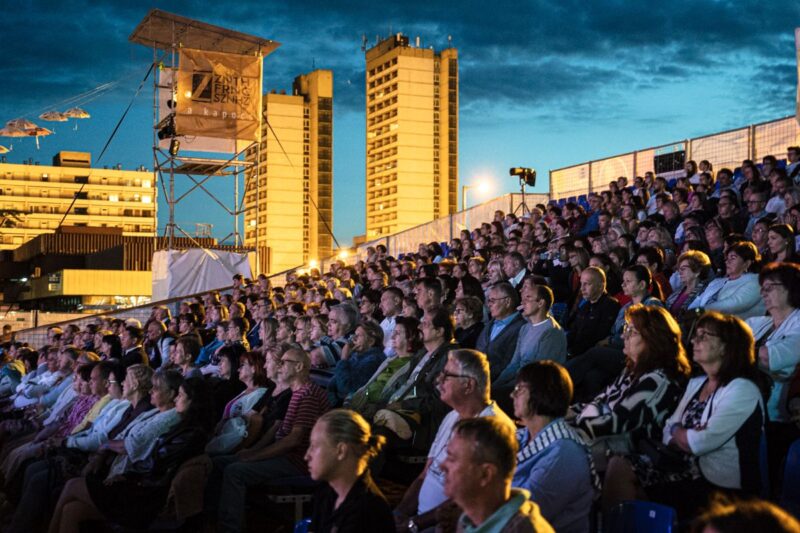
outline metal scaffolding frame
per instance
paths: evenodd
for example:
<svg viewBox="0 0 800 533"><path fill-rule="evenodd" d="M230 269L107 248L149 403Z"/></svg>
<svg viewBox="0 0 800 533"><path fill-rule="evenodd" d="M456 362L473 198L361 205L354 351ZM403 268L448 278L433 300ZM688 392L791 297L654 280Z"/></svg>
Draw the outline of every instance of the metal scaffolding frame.
<svg viewBox="0 0 800 533"><path fill-rule="evenodd" d="M169 210L169 216L165 231L168 249L172 250L176 231L193 240L192 236L176 223L175 212L178 204L196 190L200 189L233 218L233 229L223 240L233 237L234 245L241 246L240 217L244 212L244 200L250 186L258 187L259 164L261 157L261 142L254 141L241 148L242 142L235 139L229 139L234 148L232 157L225 159L181 155L178 149L165 149L161 146L158 131L162 125L159 120L159 90L166 87L159 84L162 71L176 72L178 67L177 55L180 49L185 48L224 53L264 57L274 51L280 44L274 41L242 33L152 8L128 38L132 42L153 48L153 61L159 76L153 76L153 161ZM233 206L227 205L216 197L206 186L213 177L227 177L233 177ZM187 191L176 197L175 184L176 176L186 176L191 183ZM246 161L241 157L252 146L256 146L256 162ZM257 221L255 239L256 261L258 266L259 233ZM240 180L249 168L254 168L244 182L240 195ZM173 95L176 89L177 77L173 75L171 82ZM171 137L171 143L180 138L179 132ZM258 201L254 220L258 221ZM260 136L261 127L259 123L258 130Z"/></svg>

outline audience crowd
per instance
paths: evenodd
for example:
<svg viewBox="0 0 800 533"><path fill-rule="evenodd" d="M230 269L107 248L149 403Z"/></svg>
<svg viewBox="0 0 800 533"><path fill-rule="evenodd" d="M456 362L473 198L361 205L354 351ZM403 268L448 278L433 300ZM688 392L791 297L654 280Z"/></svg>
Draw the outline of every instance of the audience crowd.
<svg viewBox="0 0 800 533"><path fill-rule="evenodd" d="M787 450L800 436L800 147L789 147L786 164L771 155L733 170L688 161L685 173L669 180L649 172L631 182L623 176L579 201L536 206L522 217L502 212L447 243L420 243L418 249L392 258L380 244L355 263L334 262L326 273L315 269L292 272L280 288L263 275L252 281L235 275L232 289L187 300L174 309L156 305L147 323L101 317L84 326L50 327L46 345L35 347L15 342L4 332L0 390L0 463L3 485L1 514L7 532L78 532L87 521L141 529L169 515L189 530L246 531L266 490L299 487L314 491L311 531L594 531L623 500L650 500L675 508L680 522L696 531L733 531L736 523L770 524L774 531L799 531L794 518L766 500L779 501L782 478ZM381 491L395 464L415 456L426 460L392 509Z"/></svg>

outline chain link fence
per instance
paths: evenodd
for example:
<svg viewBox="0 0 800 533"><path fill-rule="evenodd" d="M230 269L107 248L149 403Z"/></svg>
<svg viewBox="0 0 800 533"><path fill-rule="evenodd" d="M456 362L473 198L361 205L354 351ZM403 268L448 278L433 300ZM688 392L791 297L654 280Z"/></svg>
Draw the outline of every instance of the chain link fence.
<svg viewBox="0 0 800 533"><path fill-rule="evenodd" d="M707 160L712 164L715 171L721 168L737 169L745 159L759 160L767 155L773 155L779 159L785 158L786 147L800 144L800 129L796 117L792 116L659 146L648 148L550 171L550 198L562 199L608 189L609 182L622 175L630 179L654 171L654 158L664 152L686 150L686 160L702 161Z"/></svg>

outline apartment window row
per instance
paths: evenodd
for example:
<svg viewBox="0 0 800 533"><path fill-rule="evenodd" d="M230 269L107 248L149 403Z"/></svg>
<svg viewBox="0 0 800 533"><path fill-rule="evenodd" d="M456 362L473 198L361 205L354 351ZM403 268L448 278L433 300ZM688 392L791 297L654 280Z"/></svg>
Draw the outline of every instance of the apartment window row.
<svg viewBox="0 0 800 533"><path fill-rule="evenodd" d="M372 112L376 109L379 109L388 105L391 105L397 101L397 95L393 96L394 102L390 102L389 96L397 92L398 88L398 83L393 83L392 85L368 92L368 101L371 102L385 98L387 98L370 107L370 112Z"/></svg>
<svg viewBox="0 0 800 533"><path fill-rule="evenodd" d="M370 114L380 110L387 107L397 104L398 100L398 95L393 95L392 97L381 101L373 105L369 106L368 111ZM391 87L390 92L397 90L397 84L395 84Z"/></svg>
<svg viewBox="0 0 800 533"><path fill-rule="evenodd" d="M396 182L397 180L397 173L393 173L377 178L366 181L368 186L370 188L378 187Z"/></svg>
<svg viewBox="0 0 800 533"><path fill-rule="evenodd" d="M396 134L389 137L387 137L368 143L368 150L371 151L382 147L390 144L397 143L398 137Z"/></svg>
<svg viewBox="0 0 800 533"><path fill-rule="evenodd" d="M387 196L393 195L397 193L397 187L395 186L393 187L377 189L373 190L368 193L368 200L378 199Z"/></svg>
<svg viewBox="0 0 800 533"><path fill-rule="evenodd" d="M368 86L369 89L373 89L390 81L397 78L398 72L396 69L382 76L377 78L371 81Z"/></svg>
<svg viewBox="0 0 800 533"><path fill-rule="evenodd" d="M398 151L398 147L393 147L388 149L376 152L373 152L369 157L367 162L372 163L391 156L397 155Z"/></svg>
<svg viewBox="0 0 800 533"><path fill-rule="evenodd" d="M395 108L379 115L375 117L369 119L368 126L373 126L391 119L396 117L399 111Z"/></svg>
<svg viewBox="0 0 800 533"><path fill-rule="evenodd" d="M368 134L368 138L374 138L383 135L387 134L398 129L400 125L396 122L388 124L372 129Z"/></svg>
<svg viewBox="0 0 800 533"><path fill-rule="evenodd" d="M397 65L397 57L395 57L374 68L369 71L369 76L371 77L376 75L376 74L388 69L392 66Z"/></svg>

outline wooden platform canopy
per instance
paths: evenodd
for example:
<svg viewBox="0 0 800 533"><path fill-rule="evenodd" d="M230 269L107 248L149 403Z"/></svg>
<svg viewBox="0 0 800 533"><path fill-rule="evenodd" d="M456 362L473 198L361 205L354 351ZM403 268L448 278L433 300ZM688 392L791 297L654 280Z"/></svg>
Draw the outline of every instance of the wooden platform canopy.
<svg viewBox="0 0 800 533"><path fill-rule="evenodd" d="M246 55L257 55L266 56L275 50L281 44L270 39L266 39L221 27L156 9L152 9L137 26L129 38L131 42L158 49L165 50L182 47L201 50Z"/></svg>

